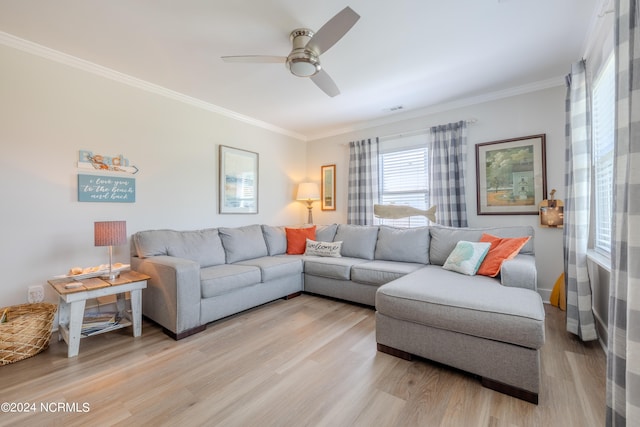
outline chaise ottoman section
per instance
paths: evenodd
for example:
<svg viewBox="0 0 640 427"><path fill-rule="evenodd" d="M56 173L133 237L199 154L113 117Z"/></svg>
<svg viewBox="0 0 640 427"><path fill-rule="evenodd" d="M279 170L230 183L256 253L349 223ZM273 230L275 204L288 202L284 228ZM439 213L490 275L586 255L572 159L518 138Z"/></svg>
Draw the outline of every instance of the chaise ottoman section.
<svg viewBox="0 0 640 427"><path fill-rule="evenodd" d="M426 266L424 264L390 261L376 260L355 265L351 269L351 280L355 282L379 286L397 279Z"/></svg>
<svg viewBox="0 0 640 427"><path fill-rule="evenodd" d="M470 282L466 276L434 266L428 266L380 287L376 294L376 336L379 350L403 357L419 356L481 376L483 385L537 404L540 369L539 350L544 343L544 310L541 297L537 292L528 289L504 287L497 280L479 275Z"/></svg>

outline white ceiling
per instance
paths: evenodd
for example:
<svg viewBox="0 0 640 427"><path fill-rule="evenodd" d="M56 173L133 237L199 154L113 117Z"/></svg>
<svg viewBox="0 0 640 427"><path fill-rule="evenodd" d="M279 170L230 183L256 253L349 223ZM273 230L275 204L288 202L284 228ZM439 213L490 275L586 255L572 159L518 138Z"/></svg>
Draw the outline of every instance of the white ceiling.
<svg viewBox="0 0 640 427"><path fill-rule="evenodd" d="M1 0L0 5L0 31L134 77L279 128L306 140L339 133L373 123L389 121L440 105L536 87L560 85L572 62L584 56L586 37L599 11L600 0L354 0L326 0L320 1L282 0ZM344 37L321 57L323 68L332 76L342 93L334 98L328 97L309 80L293 76L282 64L224 63L219 56L253 54L286 56L290 52L289 32L295 28L306 27L316 30L347 5L362 17ZM388 109L403 105L403 110L393 112Z"/></svg>

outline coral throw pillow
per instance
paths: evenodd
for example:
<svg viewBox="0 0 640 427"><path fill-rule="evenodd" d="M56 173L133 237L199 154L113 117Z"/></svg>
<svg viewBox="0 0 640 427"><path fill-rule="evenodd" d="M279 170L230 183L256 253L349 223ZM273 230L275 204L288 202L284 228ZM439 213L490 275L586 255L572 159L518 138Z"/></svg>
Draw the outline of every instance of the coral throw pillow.
<svg viewBox="0 0 640 427"><path fill-rule="evenodd" d="M485 233L481 237L480 242L487 242L491 243L490 249L477 272L477 274L493 277L497 276L504 261L512 259L517 255L522 247L530 240L530 236L514 238L501 238Z"/></svg>
<svg viewBox="0 0 640 427"><path fill-rule="evenodd" d="M306 239L315 240L315 236L316 226L305 228L285 228L287 243L287 254L304 254L306 249Z"/></svg>

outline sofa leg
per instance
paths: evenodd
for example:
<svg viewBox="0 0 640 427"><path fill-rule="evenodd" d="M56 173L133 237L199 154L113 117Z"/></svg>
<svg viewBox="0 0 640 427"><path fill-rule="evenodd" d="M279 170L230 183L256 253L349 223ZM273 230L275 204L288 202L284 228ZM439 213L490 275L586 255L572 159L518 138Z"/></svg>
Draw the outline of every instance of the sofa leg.
<svg viewBox="0 0 640 427"><path fill-rule="evenodd" d="M481 377L481 384L485 387L508 395L537 405L538 403L538 393L535 393L502 383L487 378Z"/></svg>
<svg viewBox="0 0 640 427"><path fill-rule="evenodd" d="M170 337L177 341L205 330L206 329L206 325L202 325L189 329L177 334L165 328L163 328L163 332L169 336Z"/></svg>
<svg viewBox="0 0 640 427"><path fill-rule="evenodd" d="M377 350L384 353L406 360L410 361L413 359L413 355L404 351L393 348L379 343L377 343Z"/></svg>
<svg viewBox="0 0 640 427"><path fill-rule="evenodd" d="M288 295L283 298L283 299L288 300L299 296L303 293L300 291Z"/></svg>

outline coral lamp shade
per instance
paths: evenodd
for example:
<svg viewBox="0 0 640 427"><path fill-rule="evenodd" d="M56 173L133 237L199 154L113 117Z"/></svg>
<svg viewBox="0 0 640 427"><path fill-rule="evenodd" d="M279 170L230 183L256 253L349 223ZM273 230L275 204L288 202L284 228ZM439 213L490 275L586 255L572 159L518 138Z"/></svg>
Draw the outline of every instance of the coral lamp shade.
<svg viewBox="0 0 640 427"><path fill-rule="evenodd" d="M126 221L101 221L94 223L94 242L95 246L117 246L127 244L126 225Z"/></svg>

